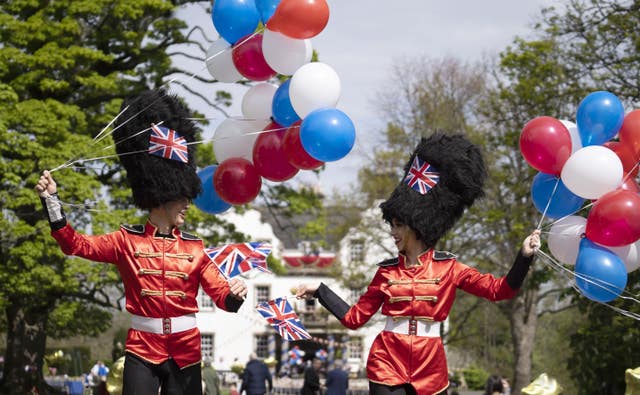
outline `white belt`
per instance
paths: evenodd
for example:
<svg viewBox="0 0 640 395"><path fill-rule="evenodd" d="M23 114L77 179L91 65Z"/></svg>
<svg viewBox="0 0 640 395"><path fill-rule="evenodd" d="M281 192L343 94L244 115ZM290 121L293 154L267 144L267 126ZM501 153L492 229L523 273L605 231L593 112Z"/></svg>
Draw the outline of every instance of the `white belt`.
<svg viewBox="0 0 640 395"><path fill-rule="evenodd" d="M441 322L431 322L405 318L399 319L395 319L391 316L387 316L386 323L384 330L400 334L430 337L440 337Z"/></svg>
<svg viewBox="0 0 640 395"><path fill-rule="evenodd" d="M192 329L197 327L196 316L194 313L181 316L168 318L154 318L141 316L132 314L131 329L158 334L169 334L176 333Z"/></svg>

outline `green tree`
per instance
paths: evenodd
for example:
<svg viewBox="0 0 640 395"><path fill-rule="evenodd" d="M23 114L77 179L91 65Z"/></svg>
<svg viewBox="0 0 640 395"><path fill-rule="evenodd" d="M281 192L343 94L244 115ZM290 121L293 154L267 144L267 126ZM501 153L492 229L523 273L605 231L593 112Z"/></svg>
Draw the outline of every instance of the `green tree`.
<svg viewBox="0 0 640 395"><path fill-rule="evenodd" d="M41 206L32 189L42 169L51 169L72 159L106 157L100 161L80 162L54 173L68 217L77 228L98 233L117 229L119 222L139 222L139 213L129 205L129 190L123 186L125 177L113 157L114 151L109 138L95 138L118 112L122 98L146 89L163 86L166 74L181 72L172 65L167 50L177 44L197 44L184 32L185 23L171 16L174 8L185 2L154 0L139 2L104 0L66 0L53 2L5 1L0 6L0 164L0 206L2 210L0 257L0 306L5 313L1 323L7 334L4 376L0 386L0 392L24 394L35 388L42 394L52 391L44 383L42 372L46 336L65 337L77 334L96 335L109 326L110 308L117 307L120 296L118 275L113 267L64 257L50 235L47 222L43 218ZM207 223L210 229L214 217L192 212L192 231ZM213 243L223 235L233 237L232 230L228 226L208 235L207 241Z"/></svg>
<svg viewBox="0 0 640 395"><path fill-rule="evenodd" d="M627 110L635 109L640 97L637 69L640 62L640 53L638 45L640 34L635 28L640 20L640 3L636 1L583 1L568 1L566 7L558 10L550 9L543 13L544 18L538 28L541 40L555 43L555 55L563 60L570 84L561 87L559 95L564 96L566 91L577 92L582 95L594 90L605 90L616 94L626 105ZM578 292L571 292L572 299L583 316L570 338L571 354L567 365L580 394L624 394L624 370L640 366L640 350L637 338L637 319L623 315L625 311L638 314L638 304L627 298L619 298L609 303L611 309L582 297ZM635 295L639 290L637 272L632 272L629 276L625 293Z"/></svg>
<svg viewBox="0 0 640 395"><path fill-rule="evenodd" d="M516 38L513 45L501 54L493 85L479 112L486 129L485 150L491 176L486 189L487 197L476 206L479 214L476 219L482 226L483 231L475 239L492 247L487 248L478 243L474 256L502 273L506 272L524 235L536 226L540 218L529 198L531 181L535 172L523 159L519 149L519 137L523 126L530 120L540 115L549 115L563 120L575 113L576 104L584 92L576 92L562 59L557 56L557 47L553 41L537 41L527 42ZM516 298L496 306L510 322L513 357L513 374L512 387L516 393L531 381L532 358L538 318L541 313L538 306L543 302L543 296L549 299L557 298L565 285L541 292L542 285L547 286L553 272L541 263L533 266L525 285ZM567 86L562 95L557 92Z"/></svg>

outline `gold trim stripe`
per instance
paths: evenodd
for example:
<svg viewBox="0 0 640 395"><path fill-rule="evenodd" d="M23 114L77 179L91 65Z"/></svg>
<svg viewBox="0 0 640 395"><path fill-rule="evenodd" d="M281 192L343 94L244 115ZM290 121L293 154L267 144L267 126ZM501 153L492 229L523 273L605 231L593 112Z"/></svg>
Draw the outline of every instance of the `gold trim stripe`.
<svg viewBox="0 0 640 395"><path fill-rule="evenodd" d="M390 297L389 299L389 303L394 303L404 301L412 301L413 297L411 296L399 296L397 297Z"/></svg>
<svg viewBox="0 0 640 395"><path fill-rule="evenodd" d="M427 301L436 302L438 301L438 297L436 296L416 296L415 299L417 301Z"/></svg>

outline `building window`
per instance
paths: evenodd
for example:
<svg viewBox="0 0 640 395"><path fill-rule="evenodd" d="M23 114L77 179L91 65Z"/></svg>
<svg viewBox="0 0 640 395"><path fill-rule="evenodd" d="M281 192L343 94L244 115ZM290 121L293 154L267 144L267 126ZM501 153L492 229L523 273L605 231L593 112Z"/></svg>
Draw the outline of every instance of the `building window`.
<svg viewBox="0 0 640 395"><path fill-rule="evenodd" d="M214 334L201 334L201 350L202 356L203 358L208 357L212 359L213 361L214 355Z"/></svg>
<svg viewBox="0 0 640 395"><path fill-rule="evenodd" d="M359 264L364 262L364 240L360 239L354 239L350 241L350 251L349 249L350 257L350 264Z"/></svg>
<svg viewBox="0 0 640 395"><path fill-rule="evenodd" d="M212 299L203 291L201 287L200 286L198 293L198 302L199 308L200 310L204 310L206 311L215 309L215 305Z"/></svg>
<svg viewBox="0 0 640 395"><path fill-rule="evenodd" d="M269 286L264 286L260 285L262 286L256 286L255 289L256 304L267 302L270 300L270 290Z"/></svg>
<svg viewBox="0 0 640 395"><path fill-rule="evenodd" d="M260 358L264 359L269 357L269 348L268 344L269 340L269 335L262 334L264 335L256 335L255 338L255 349L256 355Z"/></svg>
<svg viewBox="0 0 640 395"><path fill-rule="evenodd" d="M348 344L349 353L348 354L349 358L360 359L362 359L363 355L363 343L362 338L358 337L351 337Z"/></svg>

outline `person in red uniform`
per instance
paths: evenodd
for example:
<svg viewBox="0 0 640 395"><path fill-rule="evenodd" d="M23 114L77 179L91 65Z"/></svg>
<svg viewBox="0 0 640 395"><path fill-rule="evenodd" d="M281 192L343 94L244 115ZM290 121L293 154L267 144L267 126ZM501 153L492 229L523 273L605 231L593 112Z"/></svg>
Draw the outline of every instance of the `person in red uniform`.
<svg viewBox="0 0 640 395"><path fill-rule="evenodd" d="M135 205L150 212L145 225L122 225L118 231L101 235L86 235L78 232L68 223L57 194L57 186L49 171L44 171L35 188L41 199L55 239L65 254L79 256L93 261L116 264L124 286L126 301L126 310L132 314L132 323L126 340L123 379L123 394L157 395L160 387L163 395L202 394L201 377L201 336L196 324L197 296L200 285L220 309L235 313L240 307L247 292L244 282L234 279L227 282L205 253L203 241L195 236L180 230L190 203L202 189L196 170L193 146L184 145L187 162L149 154L150 124L163 121L163 125L178 132L187 142L195 141L195 126L189 119L189 113L177 98L160 91L150 91L122 104L127 109L120 117L125 120L115 128L113 135L121 162L125 168Z"/></svg>
<svg viewBox="0 0 640 395"><path fill-rule="evenodd" d="M497 278L462 263L451 253L434 250L437 241L449 231L467 208L481 195L486 174L480 150L463 136L437 133L428 138L422 139L405 167L405 175L388 200L380 205L384 220L391 225L391 233L399 252L397 257L379 263L379 267L367 289L356 304L351 307L324 284L301 284L296 293L297 298L315 297L348 328L356 329L362 326L381 308L381 313L387 318L385 328L375 339L370 350L367 365L370 393L375 395L438 394L445 393L448 386L448 368L443 345L440 336L441 324L449 315L457 288L492 301L497 301L514 297L524 281L535 251L540 246L539 231L535 230L525 239L512 267L505 277Z"/></svg>

